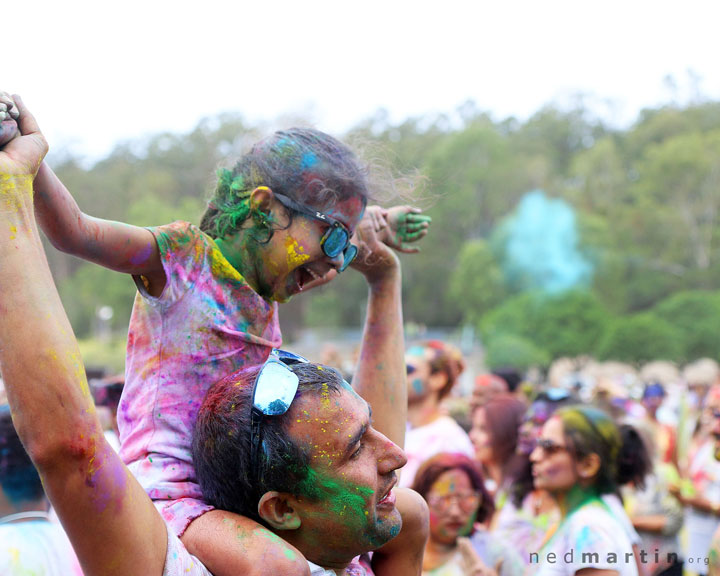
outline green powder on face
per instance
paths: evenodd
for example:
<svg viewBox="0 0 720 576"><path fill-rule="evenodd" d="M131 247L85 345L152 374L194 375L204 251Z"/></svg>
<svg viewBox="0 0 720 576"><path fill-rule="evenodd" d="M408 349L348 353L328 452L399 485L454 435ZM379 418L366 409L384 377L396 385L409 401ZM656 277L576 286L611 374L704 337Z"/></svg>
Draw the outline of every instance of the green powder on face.
<svg viewBox="0 0 720 576"><path fill-rule="evenodd" d="M344 483L324 477L311 468L308 468L306 477L298 487L298 492L313 500L325 500L330 511L336 516L352 518L357 518L360 522L364 522L365 514L370 499L375 491L369 487L355 486L351 483Z"/></svg>

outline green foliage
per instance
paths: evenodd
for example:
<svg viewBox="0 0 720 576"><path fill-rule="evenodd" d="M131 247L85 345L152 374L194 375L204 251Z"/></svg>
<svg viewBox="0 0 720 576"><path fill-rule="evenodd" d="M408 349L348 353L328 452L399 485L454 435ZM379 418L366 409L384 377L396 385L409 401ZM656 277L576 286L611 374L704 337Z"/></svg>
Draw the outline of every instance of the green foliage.
<svg viewBox="0 0 720 576"><path fill-rule="evenodd" d="M59 283L59 291L67 313L74 330L79 337L91 336L96 331L98 322L97 317L98 310L104 306L110 306L113 310L113 318L108 322L113 333L126 334L129 322L132 305L136 290L133 280L130 276L118 273L90 263L83 263L75 274Z"/></svg>
<svg viewBox="0 0 720 576"><path fill-rule="evenodd" d="M512 335L525 339L546 352L553 358L564 356L574 356L591 353L596 349L598 341L603 338L607 330L610 316L607 310L593 294L580 291L574 291L551 296L526 293L507 300L500 306L489 313L481 323L481 331L484 337L492 342L499 336Z"/></svg>
<svg viewBox="0 0 720 576"><path fill-rule="evenodd" d="M653 314L673 326L681 335L684 346L683 361L691 361L705 357L720 358L720 293L712 292L689 291L677 293L663 301L653 308Z"/></svg>
<svg viewBox="0 0 720 576"><path fill-rule="evenodd" d="M81 356L86 367L93 368L104 368L111 373L120 374L124 373L125 366L126 338L119 337L115 337L108 341L104 341L91 338L78 340Z"/></svg>
<svg viewBox="0 0 720 576"><path fill-rule="evenodd" d="M482 315L497 305L504 296L504 290L502 272L497 264L491 251L486 242L476 238L465 243L460 252L457 265L450 280L448 295L452 301L462 303L463 321L469 324L475 324L481 319Z"/></svg>
<svg viewBox="0 0 720 576"><path fill-rule="evenodd" d="M633 327L647 321L658 342L667 342L668 323L676 341L656 348L669 358L687 359L720 353L717 304L711 294L720 289L720 263L716 257L720 207L720 102L685 107L669 106L644 111L632 128L614 132L594 120L580 101L570 111L548 105L527 120L495 119L469 102L453 114L407 120L395 126L382 111L350 131L350 139L369 143L366 156L371 166L391 163L397 170L419 170L429 185L414 198L391 198L387 203L418 203L433 220L429 236L421 242L421 255L402 255L404 317L410 323L451 326L464 322L481 326L484 340L497 351L506 336L532 346L549 357L595 352L602 341L605 354L636 359L654 350L637 350L627 343ZM180 219L198 223L209 194L214 188L218 166L232 167L232 159L260 136L260 129L231 114L205 119L187 134L162 134L119 145L109 157L89 168L71 157L53 167L86 213L148 227ZM562 199L574 207L579 233L579 248L595 270L588 292L551 297L513 292L498 270L503 240L498 226L533 188L544 188L549 197ZM131 280L48 249L48 257L76 332L82 335L93 333L97 306L113 306L112 331L124 334L135 290ZM349 272L328 286L293 300L282 312L283 329L289 332L310 325L360 326L368 291L361 275ZM652 310L657 323L634 315Z"/></svg>
<svg viewBox="0 0 720 576"><path fill-rule="evenodd" d="M489 369L499 368L505 366L511 366L521 370L525 370L531 367L546 367L550 362L550 356L546 351L539 348L531 341L516 335L506 334L495 337L487 343L485 350L485 363Z"/></svg>
<svg viewBox="0 0 720 576"><path fill-rule="evenodd" d="M598 348L598 358L603 359L609 359L639 364L658 359L674 361L680 361L683 356L682 334L667 322L651 313L641 313L629 317L617 318Z"/></svg>

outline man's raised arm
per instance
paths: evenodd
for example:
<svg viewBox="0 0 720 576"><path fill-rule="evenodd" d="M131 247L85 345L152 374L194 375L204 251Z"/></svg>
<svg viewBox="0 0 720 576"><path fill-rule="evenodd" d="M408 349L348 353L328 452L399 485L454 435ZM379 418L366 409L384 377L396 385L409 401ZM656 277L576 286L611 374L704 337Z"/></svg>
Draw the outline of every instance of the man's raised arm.
<svg viewBox="0 0 720 576"><path fill-rule="evenodd" d="M105 441L87 385L84 368L75 338L61 303L45 258L33 212L32 180L48 147L34 119L20 101L16 99L20 112L19 126L22 136L11 141L0 153L0 365L16 429L41 476L47 493L76 551L86 575L162 574L167 544L167 533L163 521L147 496Z"/></svg>

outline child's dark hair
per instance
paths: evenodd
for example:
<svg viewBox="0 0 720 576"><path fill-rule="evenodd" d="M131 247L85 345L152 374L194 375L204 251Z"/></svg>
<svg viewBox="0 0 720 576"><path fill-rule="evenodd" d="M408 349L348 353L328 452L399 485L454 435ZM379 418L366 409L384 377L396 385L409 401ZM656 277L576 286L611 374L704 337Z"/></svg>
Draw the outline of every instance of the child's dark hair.
<svg viewBox="0 0 720 576"><path fill-rule="evenodd" d="M287 196L302 204L309 204L319 208L327 208L339 201L359 195L366 204L369 197L368 173L351 149L334 138L320 131L308 128L293 128L279 131L255 144L237 163L232 170L222 169L218 172L218 180L215 192L201 220L200 228L212 238L221 238L237 230L251 214L249 200L251 192L258 187L266 186L274 192Z"/></svg>
<svg viewBox="0 0 720 576"><path fill-rule="evenodd" d="M581 458L593 453L598 455L601 461L600 467L594 483L598 494L617 493L620 486L631 481L642 487L646 475L650 472L651 462L644 443L635 429L628 425L619 428L611 418L604 411L589 406L580 405L562 408L555 413L562 421L565 435L576 457Z"/></svg>

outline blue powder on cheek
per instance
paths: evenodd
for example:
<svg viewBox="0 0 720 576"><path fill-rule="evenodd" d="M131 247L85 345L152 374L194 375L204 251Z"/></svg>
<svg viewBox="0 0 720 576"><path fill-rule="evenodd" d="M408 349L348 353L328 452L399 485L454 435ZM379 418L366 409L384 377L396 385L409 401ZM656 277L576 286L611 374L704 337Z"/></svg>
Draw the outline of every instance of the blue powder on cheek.
<svg viewBox="0 0 720 576"><path fill-rule="evenodd" d="M421 379L417 378L411 381L411 383L413 390L416 394L420 394L424 391L423 382Z"/></svg>

